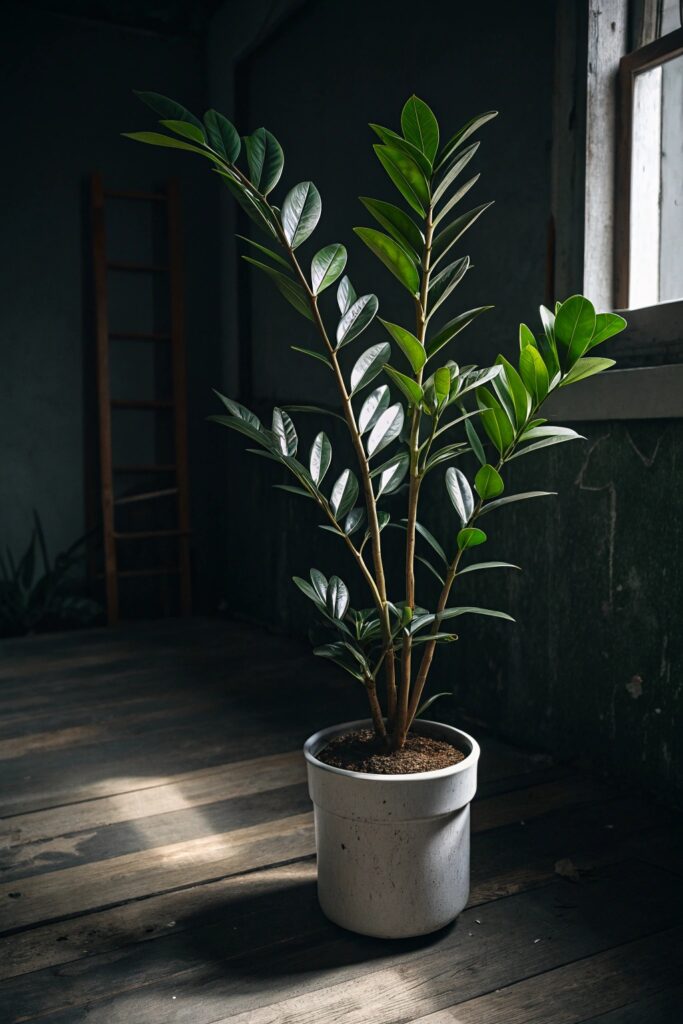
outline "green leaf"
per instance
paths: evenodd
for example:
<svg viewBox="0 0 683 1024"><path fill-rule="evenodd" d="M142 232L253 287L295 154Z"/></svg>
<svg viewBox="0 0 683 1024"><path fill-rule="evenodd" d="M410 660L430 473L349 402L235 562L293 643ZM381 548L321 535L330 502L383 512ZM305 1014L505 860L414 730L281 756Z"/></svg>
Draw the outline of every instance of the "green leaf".
<svg viewBox="0 0 683 1024"><path fill-rule="evenodd" d="M409 467L409 457L407 452L401 452L387 466L379 475L378 490L376 496L377 500L382 494L391 494L400 486L404 479Z"/></svg>
<svg viewBox="0 0 683 1024"><path fill-rule="evenodd" d="M286 492L313 500L313 495L311 495L309 491L302 487L299 487L288 484L281 484L277 483L272 485L275 489L279 489Z"/></svg>
<svg viewBox="0 0 683 1024"><path fill-rule="evenodd" d="M273 408L272 431L283 455L295 456L298 444L297 434L292 421L287 412L277 407Z"/></svg>
<svg viewBox="0 0 683 1024"><path fill-rule="evenodd" d="M458 441L457 443L447 445L431 454L425 466L425 470L429 471L446 461L464 454L467 449L467 445Z"/></svg>
<svg viewBox="0 0 683 1024"><path fill-rule="evenodd" d="M493 203L487 202L457 218L435 237L432 248L432 268L436 267L441 260L451 248L460 238Z"/></svg>
<svg viewBox="0 0 683 1024"><path fill-rule="evenodd" d="M232 123L220 113L212 109L205 112L204 121L209 144L215 151L226 158L229 163L234 164L238 158L241 150L241 142L239 134Z"/></svg>
<svg viewBox="0 0 683 1024"><path fill-rule="evenodd" d="M592 348L625 329L627 325L626 320L618 314L610 313L604 313L602 314L597 314L594 332L590 340L588 348Z"/></svg>
<svg viewBox="0 0 683 1024"><path fill-rule="evenodd" d="M287 411L321 414L333 417L345 423L344 416L327 407L304 404L289 404L284 407Z"/></svg>
<svg viewBox="0 0 683 1024"><path fill-rule="evenodd" d="M284 165L284 155L279 143L271 133L263 128L259 128L252 135L244 137L244 144L246 149L250 180L256 189L265 196L273 189L280 179Z"/></svg>
<svg viewBox="0 0 683 1024"><path fill-rule="evenodd" d="M560 383L561 387L572 384L610 368L615 365L615 360L606 358L595 357L579 358Z"/></svg>
<svg viewBox="0 0 683 1024"><path fill-rule="evenodd" d="M482 507L479 514L480 516L495 509L514 502L531 499L531 498L547 496L554 496L557 492L531 491L507 496L488 503Z"/></svg>
<svg viewBox="0 0 683 1024"><path fill-rule="evenodd" d="M456 395L451 397L460 399L463 395L479 388L484 384L489 382L494 379L500 372L500 368L496 366L480 369L474 368L466 373L462 373L459 380L459 386Z"/></svg>
<svg viewBox="0 0 683 1024"><path fill-rule="evenodd" d="M348 312L352 305L356 302L357 296L348 276L345 275L341 280L337 289L337 301L340 312L342 316Z"/></svg>
<svg viewBox="0 0 683 1024"><path fill-rule="evenodd" d="M426 361L426 353L424 348L416 336L401 326L381 319L379 320L395 341L409 362L415 374L419 373Z"/></svg>
<svg viewBox="0 0 683 1024"><path fill-rule="evenodd" d="M448 697L452 698L453 694L449 692L441 692L432 696L423 702L417 710L414 717L419 718L431 707L434 702L443 697Z"/></svg>
<svg viewBox="0 0 683 1024"><path fill-rule="evenodd" d="M507 389L511 399L514 413L514 421L518 429L522 428L526 423L531 411L532 404L530 395L522 379L513 365L504 357L504 356L499 355L495 364L503 366L503 373L497 378L498 382L504 378L507 384Z"/></svg>
<svg viewBox="0 0 683 1024"><path fill-rule="evenodd" d="M540 438L555 436L565 436L573 439L580 436L571 428L553 425L542 426L538 426L532 427L525 431L521 438L521 441L534 440Z"/></svg>
<svg viewBox="0 0 683 1024"><path fill-rule="evenodd" d="M517 449L513 454L508 457L509 461L531 452L557 444L577 439L586 439L581 435L577 434L574 436L556 436L550 437L537 441L522 448Z"/></svg>
<svg viewBox="0 0 683 1024"><path fill-rule="evenodd" d="M498 115L498 111L489 111L473 118L457 132L450 139L444 146L438 158L437 165L437 170L443 166L449 159L457 148L468 138L483 125Z"/></svg>
<svg viewBox="0 0 683 1024"><path fill-rule="evenodd" d="M222 171L217 171L240 206L255 223L273 237L277 237L277 234L272 214L266 203L253 193L244 185L236 180L229 174Z"/></svg>
<svg viewBox="0 0 683 1024"><path fill-rule="evenodd" d="M429 201L429 191L425 176L419 166L408 156L398 148L380 145L375 145L373 148L389 177L408 203L421 217L425 217L425 208Z"/></svg>
<svg viewBox="0 0 683 1024"><path fill-rule="evenodd" d="M309 582L297 576L292 577L294 583L302 592L307 597L321 610L325 608L325 603L321 600L319 595Z"/></svg>
<svg viewBox="0 0 683 1024"><path fill-rule="evenodd" d="M255 442L264 447L272 450L273 444L271 435L260 429L255 428L252 424L234 416L223 416L213 415L208 417L209 422L214 422L234 430L248 437L251 441Z"/></svg>
<svg viewBox="0 0 683 1024"><path fill-rule="evenodd" d="M546 338L554 346L555 344L555 315L542 304L539 309L542 324Z"/></svg>
<svg viewBox="0 0 683 1024"><path fill-rule="evenodd" d="M481 414L481 421L487 434L501 455L511 445L514 438L513 428L507 415L498 401L485 387L479 387L477 391L477 399Z"/></svg>
<svg viewBox="0 0 683 1024"><path fill-rule="evenodd" d="M358 483L356 477L350 469L345 469L334 484L330 499L330 505L334 515L337 520L342 519L350 510L354 505L359 492Z"/></svg>
<svg viewBox="0 0 683 1024"><path fill-rule="evenodd" d="M581 295L575 295L563 302L555 318L554 330L556 343L561 344L566 351L566 362L569 367L586 351L594 334L596 323L595 309L590 301Z"/></svg>
<svg viewBox="0 0 683 1024"><path fill-rule="evenodd" d="M333 370L332 365L328 359L324 354L299 346L292 345L290 346L292 350L316 359L324 364L328 369Z"/></svg>
<svg viewBox="0 0 683 1024"><path fill-rule="evenodd" d="M416 381L391 367L389 364L385 364L384 369L385 371L399 388L411 404L418 407L423 397L423 389Z"/></svg>
<svg viewBox="0 0 683 1024"><path fill-rule="evenodd" d="M356 362L352 370L350 379L351 389L351 395L355 394L377 377L382 370L385 363L389 360L391 353L391 348L388 342L384 342L372 346L363 353Z"/></svg>
<svg viewBox="0 0 683 1024"><path fill-rule="evenodd" d="M214 392L231 414L237 418L242 420L248 423L256 429L259 430L263 427L258 417L241 404L225 396L214 389Z"/></svg>
<svg viewBox="0 0 683 1024"><path fill-rule="evenodd" d="M328 581L327 580L323 573L316 569L312 568L309 573L312 585L320 601L325 605L327 600Z"/></svg>
<svg viewBox="0 0 683 1024"><path fill-rule="evenodd" d="M390 392L387 385L381 385L370 393L365 400L361 408L358 419L358 428L361 435L372 429L379 418L388 406L390 401Z"/></svg>
<svg viewBox="0 0 683 1024"><path fill-rule="evenodd" d="M427 357L430 358L434 355L458 334L470 324L480 314L495 307L492 306L483 306L463 312L450 321L435 335L426 343L426 347Z"/></svg>
<svg viewBox="0 0 683 1024"><path fill-rule="evenodd" d="M446 299L463 278L470 266L470 257L465 256L448 265L433 278L430 282L428 294L429 302L429 315L431 316Z"/></svg>
<svg viewBox="0 0 683 1024"><path fill-rule="evenodd" d="M527 389L530 393L535 406L539 405L547 396L549 388L549 378L546 366L538 350L532 344L527 344L521 349L519 363L520 375ZM522 328L526 325L520 325L520 335Z"/></svg>
<svg viewBox="0 0 683 1024"><path fill-rule="evenodd" d="M436 616L439 621L459 616L463 614L476 614L500 618L512 622L516 621L508 614L500 611L491 609L469 606L464 607L452 608L447 609L442 613Z"/></svg>
<svg viewBox="0 0 683 1024"><path fill-rule="evenodd" d="M448 561L447 557L443 548L429 530L417 521L415 525L416 530L427 542L443 562L447 565Z"/></svg>
<svg viewBox="0 0 683 1024"><path fill-rule="evenodd" d="M477 182L480 178L480 174L476 174L466 182L452 195L444 206L440 209L438 214L433 221L435 229L439 224L462 199Z"/></svg>
<svg viewBox="0 0 683 1024"><path fill-rule="evenodd" d="M155 92L134 90L135 95L162 118L187 122L202 130L202 125L198 118L179 103Z"/></svg>
<svg viewBox="0 0 683 1024"><path fill-rule="evenodd" d="M420 287L418 271L411 257L389 236L372 228L355 227L354 232L407 289L412 295L417 295Z"/></svg>
<svg viewBox="0 0 683 1024"><path fill-rule="evenodd" d="M207 150L202 149L195 145L157 132L134 132L130 133L122 133L123 137L147 144L176 149L192 152L201 155L215 163L219 163L219 159Z"/></svg>
<svg viewBox="0 0 683 1024"><path fill-rule="evenodd" d="M415 559L429 569L432 574L438 579L442 586L445 584L445 580L443 576L439 573L429 560L419 555L415 555Z"/></svg>
<svg viewBox="0 0 683 1024"><path fill-rule="evenodd" d="M462 153L457 159L455 159L444 175L441 181L433 193L433 202L436 206L455 179L474 156L481 144L477 142L468 147ZM465 191L468 191L472 184L476 181L476 177L465 187ZM456 203L449 203L449 208ZM454 201L457 202L461 195Z"/></svg>
<svg viewBox="0 0 683 1024"><path fill-rule="evenodd" d="M401 135L392 130L376 124L370 123L369 127L375 132L383 143L390 148L399 149L410 157L416 163L427 179L431 178L432 168L431 164L421 149L406 139Z"/></svg>
<svg viewBox="0 0 683 1024"><path fill-rule="evenodd" d="M298 184L288 193L282 205L281 220L284 233L289 244L294 249L304 242L311 234L317 225L321 215L322 207L320 195L314 184L310 181Z"/></svg>
<svg viewBox="0 0 683 1024"><path fill-rule="evenodd" d="M519 344L520 352L523 352L526 347L531 347L536 350L537 346L536 340L533 334L526 324L520 322L519 329Z"/></svg>
<svg viewBox="0 0 683 1024"><path fill-rule="evenodd" d="M465 550L486 542L487 536L483 531L477 528L468 527L460 530L457 536L457 543L459 550Z"/></svg>
<svg viewBox="0 0 683 1024"><path fill-rule="evenodd" d="M441 367L434 372L434 392L437 408L441 408L448 398L450 393L451 379L450 369L447 367Z"/></svg>
<svg viewBox="0 0 683 1024"><path fill-rule="evenodd" d="M331 463L332 455L332 447L328 437L324 432L320 432L316 436L311 447L309 459L309 469L311 477L316 486L320 485Z"/></svg>
<svg viewBox="0 0 683 1024"><path fill-rule="evenodd" d="M343 245L335 243L324 248L317 253L312 260L311 271L312 290L316 295L320 293L337 279L343 271L347 260L347 252Z"/></svg>
<svg viewBox="0 0 683 1024"><path fill-rule="evenodd" d="M451 501L464 526L469 520L474 512L474 497L468 481L463 472L454 467L449 467L446 472L445 479L447 491Z"/></svg>
<svg viewBox="0 0 683 1024"><path fill-rule="evenodd" d="M478 471L475 477L475 488L480 497L485 500L496 497L502 493L504 489L504 483L498 471L491 465L485 463Z"/></svg>
<svg viewBox="0 0 683 1024"><path fill-rule="evenodd" d="M414 95L406 102L401 115L401 128L406 139L422 151L431 164L434 160L438 150L439 140L439 129L437 121L432 111L426 103Z"/></svg>
<svg viewBox="0 0 683 1024"><path fill-rule="evenodd" d="M281 256L267 247L260 244L245 236L237 234L236 237L245 242L263 254L267 256L279 265L283 267L286 271L290 272L290 266Z"/></svg>
<svg viewBox="0 0 683 1024"><path fill-rule="evenodd" d="M404 421L404 411L400 403L396 403L385 410L378 419L370 434L366 445L369 459L395 440L400 434Z"/></svg>
<svg viewBox="0 0 683 1024"><path fill-rule="evenodd" d="M476 571L495 568L507 568L520 569L519 566L509 563L501 561L487 561L489 562L474 563L464 567L457 572L457 576Z"/></svg>
<svg viewBox="0 0 683 1024"><path fill-rule="evenodd" d="M470 419L465 420L465 429L471 448L477 459L483 466L486 462L486 456L481 442L475 428Z"/></svg>
<svg viewBox="0 0 683 1024"><path fill-rule="evenodd" d="M261 269L269 275L282 295L298 312L309 320L313 319L312 313L306 295L301 285L279 271L248 256L242 256L244 260Z"/></svg>
<svg viewBox="0 0 683 1024"><path fill-rule="evenodd" d="M394 205L383 201L361 196L360 200L366 208L377 221L409 255L420 258L424 245L424 237L410 216Z"/></svg>
<svg viewBox="0 0 683 1024"><path fill-rule="evenodd" d="M344 314L338 324L336 333L337 349L349 343L361 334L369 325L377 313L378 307L378 301L376 295L368 294L354 301Z"/></svg>
<svg viewBox="0 0 683 1024"><path fill-rule="evenodd" d="M334 575L329 579L326 602L328 614L333 618L342 621L349 607L349 593L348 589L342 580L338 577Z"/></svg>
<svg viewBox="0 0 683 1024"><path fill-rule="evenodd" d="M166 119L160 122L162 126L174 132L183 138L187 139L202 146L206 144L206 139L203 130L188 122L180 120Z"/></svg>
<svg viewBox="0 0 683 1024"><path fill-rule="evenodd" d="M343 528L343 532L348 536L352 535L354 532L362 526L365 519L365 509L360 507L352 509L347 515L344 521Z"/></svg>

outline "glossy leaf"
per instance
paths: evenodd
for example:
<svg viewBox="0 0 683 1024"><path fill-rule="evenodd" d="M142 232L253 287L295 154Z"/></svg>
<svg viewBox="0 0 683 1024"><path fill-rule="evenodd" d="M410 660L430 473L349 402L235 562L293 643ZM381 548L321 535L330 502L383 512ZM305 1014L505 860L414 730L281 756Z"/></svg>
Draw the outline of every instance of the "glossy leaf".
<svg viewBox="0 0 683 1024"><path fill-rule="evenodd" d="M385 170L396 187L410 205L421 217L425 217L425 207L429 200L428 188L422 170L406 154L393 147L374 145L374 149Z"/></svg>
<svg viewBox="0 0 683 1024"><path fill-rule="evenodd" d="M230 174L218 171L219 175L238 203L248 216L260 227L272 237L277 238L277 233L272 212L264 201L250 191L241 182L237 182Z"/></svg>
<svg viewBox="0 0 683 1024"><path fill-rule="evenodd" d="M519 329L519 347L521 353L527 347L536 348L536 340L532 332L526 324L520 322Z"/></svg>
<svg viewBox="0 0 683 1024"><path fill-rule="evenodd" d="M311 568L309 573L312 585L320 601L324 604L326 604L328 584L327 579L322 572L314 568Z"/></svg>
<svg viewBox="0 0 683 1024"><path fill-rule="evenodd" d="M493 306L483 306L461 313L450 321L443 327L432 338L427 341L426 346L427 357L430 358L434 355L482 313L493 308Z"/></svg>
<svg viewBox="0 0 683 1024"><path fill-rule="evenodd" d="M286 238L291 247L295 249L307 239L316 227L321 215L322 205L319 192L312 182L304 182L295 186L286 196L282 206L281 217L282 227Z"/></svg>
<svg viewBox="0 0 683 1024"><path fill-rule="evenodd" d="M531 395L535 406L539 405L547 396L549 387L549 378L547 369L541 356L535 347L530 344L524 347L520 353L519 366L520 375L527 389Z"/></svg>
<svg viewBox="0 0 683 1024"><path fill-rule="evenodd" d="M448 561L447 557L443 548L430 531L420 523L416 522L415 526L417 533L423 537L436 553L443 562L447 565Z"/></svg>
<svg viewBox="0 0 683 1024"><path fill-rule="evenodd" d="M486 513L508 504L537 497L554 496L558 492L530 491L500 498L490 502L482 507L480 511L480 516Z"/></svg>
<svg viewBox="0 0 683 1024"><path fill-rule="evenodd" d="M315 359L324 364L327 368L331 370L333 369L332 365L328 359L324 354L299 346L293 345L290 346L292 350Z"/></svg>
<svg viewBox="0 0 683 1024"><path fill-rule="evenodd" d="M589 345L594 333L596 324L596 317L595 310L591 302L583 296L575 295L563 302L555 318L554 330L556 343L564 347L566 364L570 366L583 355Z"/></svg>
<svg viewBox="0 0 683 1024"><path fill-rule="evenodd" d="M387 363L384 367L385 371L399 388L411 404L418 407L423 397L423 388L413 379L396 370Z"/></svg>
<svg viewBox="0 0 683 1024"><path fill-rule="evenodd" d="M437 121L432 111L426 103L413 94L406 103L401 113L401 128L406 139L422 151L431 164L436 156L439 144L439 129Z"/></svg>
<svg viewBox="0 0 683 1024"><path fill-rule="evenodd" d="M481 422L487 434L501 455L511 445L514 437L512 426L507 415L498 401L484 386L477 389L477 399L481 413Z"/></svg>
<svg viewBox="0 0 683 1024"><path fill-rule="evenodd" d="M404 410L400 403L396 403L385 410L378 419L371 431L366 445L369 459L395 440L400 434L404 421Z"/></svg>
<svg viewBox="0 0 683 1024"><path fill-rule="evenodd" d="M416 554L414 559L425 566L440 583L443 587L445 581L444 577L437 570L428 559Z"/></svg>
<svg viewBox="0 0 683 1024"><path fill-rule="evenodd" d="M249 238L249 237L237 234L236 237L248 244L264 255L268 257L288 272L290 272L290 266L281 256L267 247Z"/></svg>
<svg viewBox="0 0 683 1024"><path fill-rule="evenodd" d="M380 321L404 354L415 374L419 373L426 361L427 356L424 348L416 336L401 326L384 320L380 318Z"/></svg>
<svg viewBox="0 0 683 1024"><path fill-rule="evenodd" d="M209 422L213 422L227 427L247 437L252 441L272 451L274 442L271 434L255 427L250 423L244 420L234 416L223 416L213 415L208 417Z"/></svg>
<svg viewBox="0 0 683 1024"><path fill-rule="evenodd" d="M337 289L337 302L341 315L344 316L356 301L357 296L349 278L346 275L342 277Z"/></svg>
<svg viewBox="0 0 683 1024"><path fill-rule="evenodd" d="M202 125L198 118L183 106L175 101L155 92L134 90L135 95L162 118L188 122L201 130Z"/></svg>
<svg viewBox="0 0 683 1024"><path fill-rule="evenodd" d="M561 387L572 384L608 369L615 365L615 360L607 358L593 357L579 358L560 383Z"/></svg>
<svg viewBox="0 0 683 1024"><path fill-rule="evenodd" d="M437 204L451 185L455 179L474 156L481 144L477 142L468 147L457 157L446 171L442 179L433 194L433 203Z"/></svg>
<svg viewBox="0 0 683 1024"><path fill-rule="evenodd" d="M509 456L509 460L511 460L541 449L547 447L577 439L586 439L581 435L577 434L574 436L556 436L545 438L530 444L522 448L518 448L513 454Z"/></svg>
<svg viewBox="0 0 683 1024"><path fill-rule="evenodd" d="M460 530L457 536L457 543L459 550L465 550L479 545L486 542L487 536L485 532L480 529L471 527L467 527Z"/></svg>
<svg viewBox="0 0 683 1024"><path fill-rule="evenodd" d="M366 208L378 222L408 254L414 256L416 260L420 258L424 245L424 237L410 216L398 207L387 202L361 196L360 200Z"/></svg>
<svg viewBox="0 0 683 1024"><path fill-rule="evenodd" d="M457 394L458 399L464 395L478 389L484 384L489 382L494 379L499 374L500 370L499 366L486 367L488 368L478 369L474 368L466 373L461 373Z"/></svg>
<svg viewBox="0 0 683 1024"><path fill-rule="evenodd" d="M366 515L365 509L361 507L351 508L344 521L343 531L347 536L351 536L355 532L363 525Z"/></svg>
<svg viewBox="0 0 683 1024"><path fill-rule="evenodd" d="M336 519L341 520L350 510L354 506L358 493L358 483L356 477L350 469L345 469L334 484L330 499L330 506Z"/></svg>
<svg viewBox="0 0 683 1024"><path fill-rule="evenodd" d="M182 120L167 119L160 122L162 126L184 138L201 146L205 144L206 140L204 132L202 128L197 127L193 124Z"/></svg>
<svg viewBox="0 0 683 1024"><path fill-rule="evenodd" d="M409 458L406 452L401 452L391 464L380 473L378 484L377 499L384 494L390 494L397 490L403 481L409 468Z"/></svg>
<svg viewBox="0 0 683 1024"><path fill-rule="evenodd" d="M342 620L346 614L349 604L349 594L348 589L342 580L334 574L329 581L326 600L327 611L330 616L335 619Z"/></svg>
<svg viewBox="0 0 683 1024"><path fill-rule="evenodd" d="M401 135L392 130L374 123L370 123L369 127L375 132L383 143L390 148L399 149L413 159L425 176L427 178L431 177L432 169L430 162L420 148L416 146Z"/></svg>
<svg viewBox="0 0 683 1024"><path fill-rule="evenodd" d="M347 260L347 252L343 245L335 243L324 248L317 253L312 260L311 273L312 291L317 295L330 285L334 283L343 271Z"/></svg>
<svg viewBox="0 0 683 1024"><path fill-rule="evenodd" d="M276 269L247 256L242 256L243 259L267 273L283 296L298 312L309 320L313 320L311 309L306 294L303 289L298 283Z"/></svg>
<svg viewBox="0 0 683 1024"><path fill-rule="evenodd" d="M273 409L272 431L280 448L282 454L292 456L296 455L298 440L296 431L293 423L287 412L277 407Z"/></svg>
<svg viewBox="0 0 683 1024"><path fill-rule="evenodd" d="M390 236L371 228L358 227L353 229L355 233L392 273L409 292L414 295L418 293L420 285L418 271L412 258Z"/></svg>
<svg viewBox="0 0 683 1024"><path fill-rule="evenodd" d="M476 221L493 203L489 202L481 205L471 210L457 218L435 237L432 248L432 266L436 267L450 249Z"/></svg>
<svg viewBox="0 0 683 1024"><path fill-rule="evenodd" d="M244 144L246 152L249 171L249 179L257 190L265 196L274 188L281 176L284 165L284 154L278 142L270 132L263 128L259 128L252 134L244 138Z"/></svg>
<svg viewBox="0 0 683 1024"><path fill-rule="evenodd" d="M469 520L474 512L474 497L468 481L463 472L454 467L449 467L446 472L445 479L447 491L451 501L464 526Z"/></svg>
<svg viewBox="0 0 683 1024"><path fill-rule="evenodd" d="M498 111L489 111L473 118L462 127L459 131L454 134L444 146L438 158L437 169L444 165L450 158L457 148L461 145L476 131L482 126L497 116Z"/></svg>
<svg viewBox="0 0 683 1024"><path fill-rule="evenodd" d="M516 369L504 356L500 355L496 360L496 364L503 366L503 374L496 378L500 381L504 375L510 397L512 402L516 427L520 429L525 425L531 412L532 402L531 397L522 379Z"/></svg>
<svg viewBox="0 0 683 1024"><path fill-rule="evenodd" d="M464 574L487 569L500 568L511 568L520 570L520 567L511 563L500 561L489 561L487 562L475 563L468 565L461 569L459 569L456 575L460 576Z"/></svg>
<svg viewBox="0 0 683 1024"><path fill-rule="evenodd" d="M231 414L237 418L248 423L253 427L258 430L262 429L261 423L258 417L241 404L225 396L214 389L214 392Z"/></svg>
<svg viewBox="0 0 683 1024"><path fill-rule="evenodd" d="M564 427L557 425L550 424L548 425L541 425L533 427L525 431L521 438L522 441L554 436L565 436L571 438L575 438L579 436L572 428Z"/></svg>
<svg viewBox="0 0 683 1024"><path fill-rule="evenodd" d="M330 416L339 420L345 422L344 416L330 408L321 406L316 406L308 404L289 404L285 407L287 411L310 413L319 414Z"/></svg>
<svg viewBox="0 0 683 1024"><path fill-rule="evenodd" d="M450 619L465 614L476 614L500 618L512 622L516 621L508 614L497 610L484 608L473 606L464 606L466 607L449 608L437 616L437 620Z"/></svg>
<svg viewBox="0 0 683 1024"><path fill-rule="evenodd" d="M361 408L358 419L358 428L361 435L371 429L388 406L390 402L390 393L388 385L381 385L370 393L365 400Z"/></svg>
<svg viewBox="0 0 683 1024"><path fill-rule="evenodd" d="M302 592L307 597L321 610L325 608L325 602L321 599L319 594L309 582L297 576L292 577L294 583Z"/></svg>
<svg viewBox="0 0 683 1024"><path fill-rule="evenodd" d="M241 142L239 134L232 123L220 113L212 109L206 112L204 116L204 123L209 144L216 152L225 157L228 162L234 164L238 158L241 150Z"/></svg>
<svg viewBox="0 0 683 1024"><path fill-rule="evenodd" d="M460 282L469 268L470 264L469 256L465 256L448 265L431 279L428 292L429 304L429 311L430 317L446 299Z"/></svg>
<svg viewBox="0 0 683 1024"><path fill-rule="evenodd" d="M480 439L474 426L468 418L465 422L465 430L472 450L480 464L484 465L486 462L486 457L484 449Z"/></svg>
<svg viewBox="0 0 683 1024"><path fill-rule="evenodd" d="M377 313L378 307L378 301L375 295L369 294L354 301L344 314L338 324L336 334L337 347L339 348L351 342L367 328Z"/></svg>
<svg viewBox="0 0 683 1024"><path fill-rule="evenodd" d="M332 455L332 447L328 437L324 432L320 432L316 436L311 447L309 459L309 469L311 477L316 486L320 485L331 463Z"/></svg>
<svg viewBox="0 0 683 1024"><path fill-rule="evenodd" d="M627 325L626 320L618 314L610 313L596 314L596 319L594 332L590 340L588 348L590 349L625 329Z"/></svg>
<svg viewBox="0 0 683 1024"><path fill-rule="evenodd" d="M457 189L455 193L449 198L445 205L441 207L438 213L434 218L433 222L435 229L439 224L464 197L477 182L480 178L480 174L476 174Z"/></svg>
<svg viewBox="0 0 683 1024"><path fill-rule="evenodd" d="M385 363L389 360L391 353L389 342L383 342L372 346L363 353L356 362L352 370L350 380L352 396L372 381L382 370Z"/></svg>
<svg viewBox="0 0 683 1024"><path fill-rule="evenodd" d="M200 155L208 159L214 163L220 163L219 159L207 150L203 149L196 145L171 136L167 136L157 132L133 132L129 133L122 133L123 137L146 144L192 152Z"/></svg>
<svg viewBox="0 0 683 1024"><path fill-rule="evenodd" d="M436 694L435 694L422 703L415 713L415 718L419 718L439 699L443 697L453 697L453 694L449 692L441 692Z"/></svg>
<svg viewBox="0 0 683 1024"><path fill-rule="evenodd" d="M504 489L504 483L498 471L491 465L485 463L478 471L475 477L475 488L480 497L485 500L496 497L502 493Z"/></svg>
<svg viewBox="0 0 683 1024"><path fill-rule="evenodd" d="M545 336L554 347L555 341L555 315L548 308L541 304L539 311Z"/></svg>

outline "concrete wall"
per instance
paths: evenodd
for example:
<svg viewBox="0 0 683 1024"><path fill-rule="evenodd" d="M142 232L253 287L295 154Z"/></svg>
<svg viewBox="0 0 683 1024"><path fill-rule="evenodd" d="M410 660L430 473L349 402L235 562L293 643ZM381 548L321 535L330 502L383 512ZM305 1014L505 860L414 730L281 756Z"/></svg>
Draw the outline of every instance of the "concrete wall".
<svg viewBox="0 0 683 1024"><path fill-rule="evenodd" d="M0 543L16 550L27 541L32 507L39 509L53 554L84 533L84 445L96 427L88 402L95 385L90 364L94 343L89 267L87 185L90 172L98 168L111 187L152 189L172 176L179 178L184 210L192 505L200 602L214 606L218 588L215 549L221 542L216 455L205 418L211 385L221 376L221 355L217 330L217 273L216 194L206 187L206 178L193 159L122 140L119 132L154 126L155 116L132 95L132 88L148 88L174 96L200 111L204 109L204 53L199 38L170 38L69 19L15 5L6 12L1 41L0 69L6 102L4 116L5 158L0 165L2 298L0 305ZM141 308L143 299L120 295L120 314L133 320Z"/></svg>

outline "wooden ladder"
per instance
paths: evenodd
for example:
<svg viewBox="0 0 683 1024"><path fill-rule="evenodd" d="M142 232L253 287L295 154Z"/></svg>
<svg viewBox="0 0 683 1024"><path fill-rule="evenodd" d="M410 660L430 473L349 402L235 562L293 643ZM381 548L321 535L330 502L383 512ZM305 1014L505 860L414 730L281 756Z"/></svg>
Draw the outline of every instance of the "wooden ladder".
<svg viewBox="0 0 683 1024"><path fill-rule="evenodd" d="M176 181L170 181L163 192L128 191L105 189L100 174L95 172L91 179L92 244L95 298L97 361L97 393L99 424L99 461L104 558L104 574L108 624L115 624L119 618L119 580L123 578L153 576L164 578L177 575L179 585L179 610L184 616L191 613L191 592L186 385L181 258L179 187ZM105 206L108 199L165 204L168 260L162 265L107 260ZM168 274L170 301L170 329L168 333L111 330L109 323L108 296L108 276L112 273ZM172 394L169 399L130 399L112 398L110 384L110 349L112 343L121 340L170 346ZM171 463L115 465L113 460L112 439L112 410L131 410L170 411L172 416L174 457ZM176 521L172 529L121 531L116 528L116 507L137 502L153 501L175 495ZM133 569L119 569L118 545L146 541L155 538L178 538L178 564ZM174 486L116 497L115 477L124 475L174 475Z"/></svg>

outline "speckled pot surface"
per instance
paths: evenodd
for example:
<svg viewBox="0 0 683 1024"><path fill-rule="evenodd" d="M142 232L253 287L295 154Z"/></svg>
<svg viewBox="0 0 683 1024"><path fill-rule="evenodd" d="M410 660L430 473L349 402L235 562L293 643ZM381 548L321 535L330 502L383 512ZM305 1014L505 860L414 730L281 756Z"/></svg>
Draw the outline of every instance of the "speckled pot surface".
<svg viewBox="0 0 683 1024"><path fill-rule="evenodd" d="M400 938L431 933L451 922L466 905L469 894L470 803L476 790L479 746L471 736L453 727L430 721L415 722L415 731L454 743L467 757L456 765L435 771L398 775L364 774L329 766L315 757L337 734L371 726L371 721L360 720L325 729L311 736L304 746L310 795L314 804L318 870L318 892L321 908L328 918L343 927L362 934L386 938Z"/></svg>

